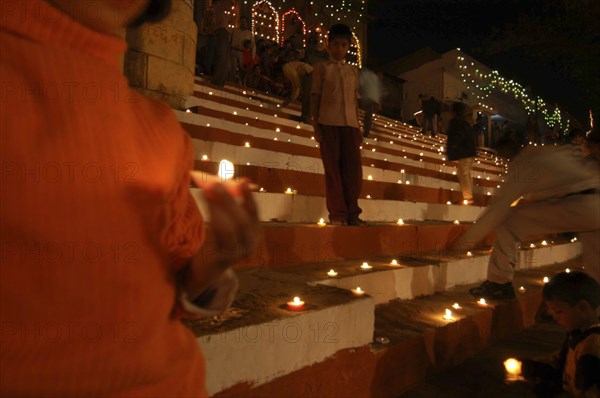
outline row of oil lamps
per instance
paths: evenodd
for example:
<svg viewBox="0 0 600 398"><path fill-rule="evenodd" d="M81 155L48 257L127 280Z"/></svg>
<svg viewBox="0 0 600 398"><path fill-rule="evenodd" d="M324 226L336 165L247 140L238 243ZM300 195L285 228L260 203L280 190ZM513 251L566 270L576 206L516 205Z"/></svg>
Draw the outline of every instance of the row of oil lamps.
<svg viewBox="0 0 600 398"><path fill-rule="evenodd" d="M292 311L304 311L305 302L297 296L287 303L287 308ZM442 317L444 320L451 321L455 320L451 309L445 309L444 314ZM351 290L354 296L360 297L366 294L365 290L358 286ZM360 267L361 270L366 271L373 269L373 267L364 261ZM486 307L489 305L484 298L481 298L476 302L479 307ZM333 278L339 274L333 268L327 272L327 276ZM459 310L463 308L458 303L454 303L451 307L455 310ZM522 294L526 294L526 289L524 286L520 286L517 291ZM389 265L392 266L398 266L400 265L396 259L393 259ZM542 280L543 284L549 283L549 279L546 275ZM565 272L569 273L570 269L566 267Z"/></svg>

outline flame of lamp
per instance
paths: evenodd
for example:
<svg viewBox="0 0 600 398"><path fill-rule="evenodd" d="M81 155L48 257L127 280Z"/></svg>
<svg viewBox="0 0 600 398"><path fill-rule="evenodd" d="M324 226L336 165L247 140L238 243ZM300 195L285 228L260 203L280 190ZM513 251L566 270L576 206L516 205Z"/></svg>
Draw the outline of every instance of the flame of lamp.
<svg viewBox="0 0 600 398"><path fill-rule="evenodd" d="M445 313L443 317L443 319L448 320L454 320L454 317L452 315L452 311L449 309L445 309Z"/></svg>
<svg viewBox="0 0 600 398"><path fill-rule="evenodd" d="M504 365L506 373L506 381L516 381L521 379L522 365L521 361L513 358L510 358L504 361Z"/></svg>
<svg viewBox="0 0 600 398"><path fill-rule="evenodd" d="M235 170L233 163L225 159L224 159L219 162L218 176L219 176L221 180L225 181L230 179L233 178Z"/></svg>
<svg viewBox="0 0 600 398"><path fill-rule="evenodd" d="M300 298L298 297L294 297L292 301L288 302L287 301L287 305L288 309L295 311L299 311L303 309L304 307L304 301L300 300Z"/></svg>

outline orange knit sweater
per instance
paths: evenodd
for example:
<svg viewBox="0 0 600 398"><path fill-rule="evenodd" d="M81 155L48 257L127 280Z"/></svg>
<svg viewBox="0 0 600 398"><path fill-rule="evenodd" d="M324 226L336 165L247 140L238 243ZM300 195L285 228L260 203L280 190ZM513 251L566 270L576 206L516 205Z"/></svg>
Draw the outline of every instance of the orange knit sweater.
<svg viewBox="0 0 600 398"><path fill-rule="evenodd" d="M1 166L0 239L0 390L2 396L142 396L163 397L204 395L204 362L193 334L172 315L177 303L175 272L201 247L203 221L188 189L193 147L168 106L144 97L130 89L117 64L127 45L119 38L100 34L83 26L41 0L0 0L0 155Z"/></svg>

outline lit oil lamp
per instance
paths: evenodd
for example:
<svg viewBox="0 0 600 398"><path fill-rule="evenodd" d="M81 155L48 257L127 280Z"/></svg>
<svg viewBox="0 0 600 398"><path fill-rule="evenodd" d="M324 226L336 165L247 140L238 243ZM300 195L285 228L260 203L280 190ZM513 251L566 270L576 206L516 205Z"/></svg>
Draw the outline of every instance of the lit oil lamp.
<svg viewBox="0 0 600 398"><path fill-rule="evenodd" d="M356 296L361 296L365 294L365 293L366 292L359 287L354 288L356 289L351 289L351 292Z"/></svg>
<svg viewBox="0 0 600 398"><path fill-rule="evenodd" d="M395 259L393 259L390 263L390 265L395 266L399 265L397 260Z"/></svg>
<svg viewBox="0 0 600 398"><path fill-rule="evenodd" d="M334 277L338 275L338 273L332 269L326 273L330 277Z"/></svg>
<svg viewBox="0 0 600 398"><path fill-rule="evenodd" d="M398 218L397 224L400 225L404 225L404 222L402 218L400 218L399 220Z"/></svg>
<svg viewBox="0 0 600 398"><path fill-rule="evenodd" d="M230 180L234 175L235 169L233 163L225 159L224 159L220 161L218 171L218 175L222 181Z"/></svg>
<svg viewBox="0 0 600 398"><path fill-rule="evenodd" d="M463 308L457 303L455 303L451 306L456 310L459 310Z"/></svg>
<svg viewBox="0 0 600 398"><path fill-rule="evenodd" d="M514 381L523 380L521 375L522 369L522 362L514 358L510 358L504 361L504 365L506 373L506 381Z"/></svg>
<svg viewBox="0 0 600 398"><path fill-rule="evenodd" d="M299 311L303 310L304 306L305 303L298 297L294 297L292 301L287 302L287 308L290 310L295 311Z"/></svg>
<svg viewBox="0 0 600 398"><path fill-rule="evenodd" d="M317 224L317 225L322 226L326 226L326 224L324 218L320 218Z"/></svg>
<svg viewBox="0 0 600 398"><path fill-rule="evenodd" d="M480 298L477 302L478 305L483 306L484 306L484 307L488 305L485 299L484 298Z"/></svg>
<svg viewBox="0 0 600 398"><path fill-rule="evenodd" d="M443 317L444 320L452 321L455 320L455 319L452 314L452 311L449 309L445 309L445 313Z"/></svg>
<svg viewBox="0 0 600 398"><path fill-rule="evenodd" d="M373 268L373 267L366 262L363 262L361 266L359 267L363 270L369 270Z"/></svg>

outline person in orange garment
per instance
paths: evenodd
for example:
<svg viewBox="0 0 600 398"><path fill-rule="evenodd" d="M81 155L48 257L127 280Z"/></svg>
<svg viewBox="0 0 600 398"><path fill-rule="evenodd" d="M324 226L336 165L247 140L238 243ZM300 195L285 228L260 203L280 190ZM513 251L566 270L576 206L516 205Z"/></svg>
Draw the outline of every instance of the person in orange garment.
<svg viewBox="0 0 600 398"><path fill-rule="evenodd" d="M203 358L193 333L181 324L181 316L211 315L228 308L238 284L230 267L246 256L259 240L258 218L249 183L229 184L197 177L207 199L215 248L210 259L200 256L205 224L189 190L194 146L167 104L147 98L129 88L120 66L126 43L112 33L124 27L160 20L168 11L168 1L158 0L0 0L0 157L1 161L0 244L0 397L37 396L206 397Z"/></svg>

